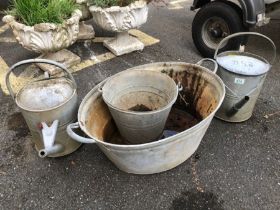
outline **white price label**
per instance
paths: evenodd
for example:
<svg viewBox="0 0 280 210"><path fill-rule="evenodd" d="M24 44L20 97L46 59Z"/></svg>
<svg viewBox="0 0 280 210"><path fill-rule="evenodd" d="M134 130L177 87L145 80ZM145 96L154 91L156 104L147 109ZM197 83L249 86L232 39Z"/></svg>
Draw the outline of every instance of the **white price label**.
<svg viewBox="0 0 280 210"><path fill-rule="evenodd" d="M239 78L235 78L234 83L237 84L241 85L245 84L245 79Z"/></svg>

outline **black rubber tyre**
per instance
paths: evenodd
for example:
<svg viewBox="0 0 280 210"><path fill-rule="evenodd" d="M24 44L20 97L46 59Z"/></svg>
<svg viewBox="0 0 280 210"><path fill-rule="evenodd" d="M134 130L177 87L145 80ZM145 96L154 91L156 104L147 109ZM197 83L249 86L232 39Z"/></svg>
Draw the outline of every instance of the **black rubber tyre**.
<svg viewBox="0 0 280 210"><path fill-rule="evenodd" d="M243 25L242 16L242 12L230 5L226 3L222 2L212 2L203 6L197 13L193 21L192 26L192 37L195 45L199 52L205 57L213 57L216 48L219 42L225 37L231 34L249 30ZM222 47L221 51L232 50L238 49L241 43L245 44L247 39L243 37L237 37L227 42L226 45ZM209 31L209 27L213 32L213 25L215 26L215 30L218 27L219 34L223 35L214 35ZM218 26L214 25L216 20L216 23Z"/></svg>

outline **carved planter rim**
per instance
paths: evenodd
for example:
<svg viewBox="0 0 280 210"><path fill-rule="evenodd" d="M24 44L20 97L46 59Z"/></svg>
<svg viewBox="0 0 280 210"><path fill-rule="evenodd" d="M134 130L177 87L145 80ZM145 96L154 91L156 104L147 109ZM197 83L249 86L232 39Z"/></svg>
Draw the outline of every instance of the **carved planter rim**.
<svg viewBox="0 0 280 210"><path fill-rule="evenodd" d="M105 8L99 7L93 5L89 5L89 8L91 12L109 12L107 13L114 12L126 12L130 11L134 9L138 9L142 8L147 5L147 2L142 0L140 0L132 3L127 6L122 7L118 6L114 6Z"/></svg>
<svg viewBox="0 0 280 210"><path fill-rule="evenodd" d="M88 0L76 0L76 3L80 4L87 3L88 3Z"/></svg>
<svg viewBox="0 0 280 210"><path fill-rule="evenodd" d="M74 43L77 40L79 31L79 21L82 15L81 10L75 10L72 14L70 18L65 20L61 24L49 23L41 23L30 26L24 24L16 21L16 17L11 15L7 15L3 17L3 22L7 23L12 29L15 37L18 42L25 48L29 50L34 51L38 53L45 53L56 52L60 50L68 47Z"/></svg>
<svg viewBox="0 0 280 210"><path fill-rule="evenodd" d="M106 8L103 8L94 6L90 6L89 9L92 15L93 19L94 22L99 26L104 29L108 31L119 32L125 32L133 28L137 28L139 27L147 21L148 11L147 2L143 0L139 0L134 2L127 6L123 7L118 6L114 6Z"/></svg>
<svg viewBox="0 0 280 210"><path fill-rule="evenodd" d="M2 18L3 22L4 22L10 25L13 29L26 31L33 30L37 32L45 32L55 30L57 30L61 28L65 28L76 23L78 18L78 21L82 15L80 10L75 10L69 19L65 20L60 24L50 23L42 23L36 24L32 26L29 26L17 21L15 16L9 15L7 15Z"/></svg>

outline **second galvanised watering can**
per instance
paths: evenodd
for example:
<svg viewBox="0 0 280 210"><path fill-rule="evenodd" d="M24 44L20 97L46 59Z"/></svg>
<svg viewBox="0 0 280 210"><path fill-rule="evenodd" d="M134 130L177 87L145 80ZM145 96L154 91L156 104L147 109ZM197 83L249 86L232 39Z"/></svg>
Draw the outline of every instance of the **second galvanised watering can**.
<svg viewBox="0 0 280 210"><path fill-rule="evenodd" d="M229 122L240 122L248 120L252 115L256 103L260 93L268 71L269 71L276 58L276 47L273 41L269 38L259 33L251 32L243 32L239 33L233 34L223 39L217 47L214 57L219 65L217 73L226 85L226 95L222 105L216 114L216 117ZM217 55L220 48L228 40L238 36L243 36L246 35L251 35L260 37L266 39L272 45L274 54L270 63L264 58L252 53L240 51L226 51Z"/></svg>
<svg viewBox="0 0 280 210"><path fill-rule="evenodd" d="M66 127L71 123L75 122L76 118L76 114L78 106L77 101L77 85L71 73L62 65L54 61L43 59L31 59L15 63L10 69L6 75L6 85L12 97L21 111L32 135L32 140L40 157L57 157L66 155L75 151L81 144L71 139L66 132ZM37 80L26 85L15 95L10 84L9 77L15 68L25 64L29 64L32 63L44 63L54 65L61 68L66 74L62 77L50 77L47 73L44 79Z"/></svg>

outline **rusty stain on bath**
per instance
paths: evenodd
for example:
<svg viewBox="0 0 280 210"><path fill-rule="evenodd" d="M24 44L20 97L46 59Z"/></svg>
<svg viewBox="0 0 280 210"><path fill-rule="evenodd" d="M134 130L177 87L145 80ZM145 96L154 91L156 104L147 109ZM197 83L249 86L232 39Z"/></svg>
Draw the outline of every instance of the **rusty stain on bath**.
<svg viewBox="0 0 280 210"><path fill-rule="evenodd" d="M87 126L91 134L92 134L97 137L96 138L100 140L104 140L105 130L104 132L105 129L111 121L112 118L108 109L102 98L99 98L92 106L88 114L86 122L86 126Z"/></svg>
<svg viewBox="0 0 280 210"><path fill-rule="evenodd" d="M203 73L199 68L195 66L191 66L185 71L174 71L174 69L168 69L166 66L161 72L167 74L174 79L177 83L181 82L183 89L181 93L188 103L193 104L189 108L188 112L192 113L196 113L203 119L207 117L218 105L216 97L218 97L214 95L214 87L208 82ZM181 100L180 104L184 103Z"/></svg>

